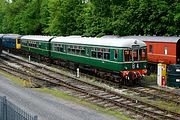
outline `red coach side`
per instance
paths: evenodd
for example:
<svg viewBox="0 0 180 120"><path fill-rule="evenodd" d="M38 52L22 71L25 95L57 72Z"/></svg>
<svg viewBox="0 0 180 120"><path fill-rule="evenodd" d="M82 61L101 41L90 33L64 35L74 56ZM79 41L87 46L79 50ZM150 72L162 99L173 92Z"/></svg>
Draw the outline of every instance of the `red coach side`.
<svg viewBox="0 0 180 120"><path fill-rule="evenodd" d="M148 62L161 63L172 64L176 64L176 43L160 42L154 42L146 41L147 46Z"/></svg>
<svg viewBox="0 0 180 120"><path fill-rule="evenodd" d="M163 36L125 36L125 38L131 38L138 39L144 41L147 45L148 62L153 63L157 63L174 64L180 64L180 37L170 36L169 37Z"/></svg>

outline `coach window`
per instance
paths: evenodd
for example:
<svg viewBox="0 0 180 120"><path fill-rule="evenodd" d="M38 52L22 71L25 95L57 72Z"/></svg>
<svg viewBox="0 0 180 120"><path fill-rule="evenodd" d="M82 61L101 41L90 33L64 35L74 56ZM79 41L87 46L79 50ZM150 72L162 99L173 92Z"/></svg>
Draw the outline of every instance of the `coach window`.
<svg viewBox="0 0 180 120"><path fill-rule="evenodd" d="M60 46L60 52L63 52L63 48L62 44L58 45Z"/></svg>
<svg viewBox="0 0 180 120"><path fill-rule="evenodd" d="M114 50L114 59L117 60L118 56L118 50L116 50L118 49Z"/></svg>
<svg viewBox="0 0 180 120"><path fill-rule="evenodd" d="M168 53L168 48L166 47L164 47L164 54L167 55Z"/></svg>
<svg viewBox="0 0 180 120"><path fill-rule="evenodd" d="M81 55L85 56L85 48L83 47L81 47Z"/></svg>
<svg viewBox="0 0 180 120"><path fill-rule="evenodd" d="M149 52L152 53L153 53L153 46L151 45L149 45Z"/></svg>
<svg viewBox="0 0 180 120"><path fill-rule="evenodd" d="M110 58L110 49L106 48L108 49L104 49L104 51L103 58L109 60Z"/></svg>
<svg viewBox="0 0 180 120"><path fill-rule="evenodd" d="M132 61L132 50L124 50L124 61Z"/></svg>
<svg viewBox="0 0 180 120"><path fill-rule="evenodd" d="M129 52L130 51L126 50L124 52L124 61L129 61Z"/></svg>
<svg viewBox="0 0 180 120"><path fill-rule="evenodd" d="M54 44L54 51L58 51L57 48L57 44Z"/></svg>
<svg viewBox="0 0 180 120"><path fill-rule="evenodd" d="M71 46L67 45L67 53L70 53L71 51L70 47Z"/></svg>
<svg viewBox="0 0 180 120"><path fill-rule="evenodd" d="M98 49L98 58L102 59L103 57L103 49L99 48Z"/></svg>
<svg viewBox="0 0 180 120"><path fill-rule="evenodd" d="M91 50L92 54L92 57L96 58L96 48L92 48Z"/></svg>
<svg viewBox="0 0 180 120"><path fill-rule="evenodd" d="M81 46L77 46L76 50L76 54L79 55L81 55Z"/></svg>

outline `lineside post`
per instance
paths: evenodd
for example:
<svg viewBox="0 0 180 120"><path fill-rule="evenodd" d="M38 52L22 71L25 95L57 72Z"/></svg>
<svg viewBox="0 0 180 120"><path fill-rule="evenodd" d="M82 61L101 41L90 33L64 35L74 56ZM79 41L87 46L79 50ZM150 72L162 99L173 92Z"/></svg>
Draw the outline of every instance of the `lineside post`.
<svg viewBox="0 0 180 120"><path fill-rule="evenodd" d="M31 61L31 56L29 54L29 61Z"/></svg>
<svg viewBox="0 0 180 120"><path fill-rule="evenodd" d="M77 72L76 77L79 78L80 77L79 72L79 68L77 68Z"/></svg>

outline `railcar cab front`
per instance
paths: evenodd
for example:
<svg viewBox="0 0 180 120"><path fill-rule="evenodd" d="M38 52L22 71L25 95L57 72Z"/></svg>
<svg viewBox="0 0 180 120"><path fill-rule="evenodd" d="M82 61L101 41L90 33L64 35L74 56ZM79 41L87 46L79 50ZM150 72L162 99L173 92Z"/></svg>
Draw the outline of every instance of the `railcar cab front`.
<svg viewBox="0 0 180 120"><path fill-rule="evenodd" d="M176 63L179 64L180 64L180 39L179 39L176 46Z"/></svg>
<svg viewBox="0 0 180 120"><path fill-rule="evenodd" d="M143 61L147 60L147 52L146 47L142 47L144 48L136 49L125 49L124 52L124 61L126 62L130 62Z"/></svg>
<svg viewBox="0 0 180 120"><path fill-rule="evenodd" d="M141 76L147 74L146 66L147 58L147 50L146 46L141 47L137 44L138 45L133 45L131 46L133 47L124 49L123 58L124 58L123 62L124 60L124 71L122 71L122 73L124 77L125 79L126 77L126 83L124 84L128 84L130 85L138 83L140 81L138 81Z"/></svg>
<svg viewBox="0 0 180 120"><path fill-rule="evenodd" d="M19 53L21 48L21 40L20 42L21 35L15 34L7 34L3 36L2 39L2 49L8 51L8 52Z"/></svg>

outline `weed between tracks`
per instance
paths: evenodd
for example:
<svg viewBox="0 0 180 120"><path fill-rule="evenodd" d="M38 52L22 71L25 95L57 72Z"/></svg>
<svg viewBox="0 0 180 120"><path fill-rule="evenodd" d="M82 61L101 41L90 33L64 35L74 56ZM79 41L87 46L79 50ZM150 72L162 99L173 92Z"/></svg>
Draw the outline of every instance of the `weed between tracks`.
<svg viewBox="0 0 180 120"><path fill-rule="evenodd" d="M179 110L180 106L180 105L176 105L175 103L171 103L164 101L160 100L162 99L155 98L151 98L147 96L148 97L139 95L131 94L131 92L128 93L126 94L125 92L125 94L132 97L133 98L144 101L151 104L167 110L175 112L180 114L180 108Z"/></svg>
<svg viewBox="0 0 180 120"><path fill-rule="evenodd" d="M142 85L156 85L157 83L157 75L156 74L152 74L149 76L145 76L143 80L142 81Z"/></svg>
<svg viewBox="0 0 180 120"><path fill-rule="evenodd" d="M71 96L64 92L51 88L34 88L32 89L40 92L41 92L50 94L56 97L61 98L65 100L70 101L77 104L82 105L86 107L90 108L102 113L108 114L114 116L123 120L135 120L134 118L130 118L129 116L124 114L120 112L113 111L90 103L75 97ZM13 76L5 72L0 70L0 74L11 80L15 83L21 86L23 86L23 79L21 79L15 76Z"/></svg>

